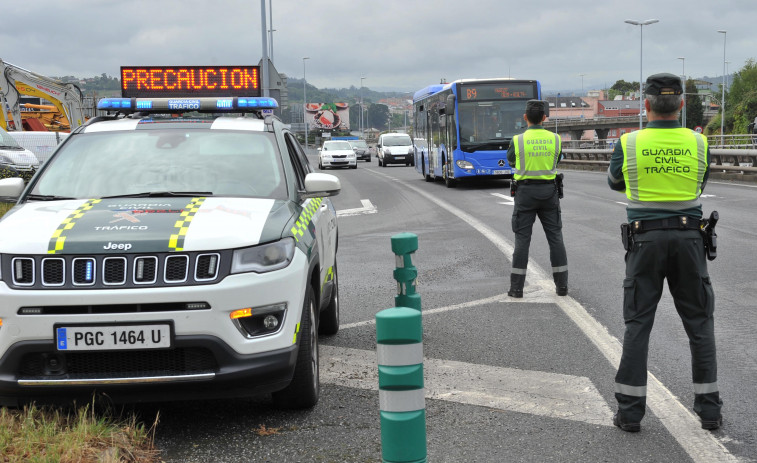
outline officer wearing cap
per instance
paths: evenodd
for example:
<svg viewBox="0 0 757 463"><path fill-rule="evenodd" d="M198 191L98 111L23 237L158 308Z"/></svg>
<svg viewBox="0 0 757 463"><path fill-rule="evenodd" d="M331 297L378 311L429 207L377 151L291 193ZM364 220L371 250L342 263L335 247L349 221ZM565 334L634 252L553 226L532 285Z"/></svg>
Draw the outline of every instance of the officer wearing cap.
<svg viewBox="0 0 757 463"><path fill-rule="evenodd" d="M507 153L508 163L515 168L511 190L515 197L512 224L515 239L508 295L515 298L522 298L526 275L529 249L533 225L538 215L546 236L550 250L550 258L556 291L560 297L568 294L568 276L567 257L561 230L562 226L557 180L561 181L563 175L557 176L557 165L561 156L561 139L559 135L544 129L541 125L548 115L549 106L547 102L542 100L528 100L524 117L528 127L524 133L513 137Z"/></svg>
<svg viewBox="0 0 757 463"><path fill-rule="evenodd" d="M694 410L700 418L702 428L712 430L722 425L721 406L718 387L714 331L714 295L707 269L704 243L700 227L702 212L700 198L709 174L710 156L706 137L679 125L678 116L683 104L681 79L676 75L664 73L650 76L647 80L645 105L648 121L647 128L622 135L614 150L608 172L609 188L626 193L629 236L626 257L626 276L623 283L623 314L625 325L622 357L615 379L615 395L619 408L612 421L624 431L637 432L645 412L647 389L647 358L650 334L665 278L689 339L691 353L694 397Z"/></svg>

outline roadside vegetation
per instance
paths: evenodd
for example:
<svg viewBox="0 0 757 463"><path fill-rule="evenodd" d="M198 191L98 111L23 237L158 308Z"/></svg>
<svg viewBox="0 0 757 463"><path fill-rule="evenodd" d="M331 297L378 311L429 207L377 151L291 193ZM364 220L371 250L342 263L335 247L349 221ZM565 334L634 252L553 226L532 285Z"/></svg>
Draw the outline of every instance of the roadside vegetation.
<svg viewBox="0 0 757 463"><path fill-rule="evenodd" d="M159 451L154 448L154 436L158 418L149 429L134 417L121 418L114 416L107 412L95 412L93 407L85 406L76 410L54 407L46 407L40 408L32 405L19 409L0 408L0 461L4 462L71 463L75 462L122 463L148 463L159 462Z"/></svg>

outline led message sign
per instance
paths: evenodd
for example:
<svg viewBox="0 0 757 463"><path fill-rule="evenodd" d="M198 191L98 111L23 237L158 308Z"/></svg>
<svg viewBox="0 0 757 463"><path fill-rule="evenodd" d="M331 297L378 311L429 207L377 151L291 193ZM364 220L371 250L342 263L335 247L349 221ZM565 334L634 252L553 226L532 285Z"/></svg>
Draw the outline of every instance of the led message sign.
<svg viewBox="0 0 757 463"><path fill-rule="evenodd" d="M139 97L225 97L236 96L255 97L261 95L260 82L260 66L178 66L172 67L152 66L142 67L121 67L121 83L122 97L126 98Z"/></svg>
<svg viewBox="0 0 757 463"><path fill-rule="evenodd" d="M460 101L466 101L489 100L516 99L532 99L536 98L536 83L492 83L488 84L464 84L460 90Z"/></svg>

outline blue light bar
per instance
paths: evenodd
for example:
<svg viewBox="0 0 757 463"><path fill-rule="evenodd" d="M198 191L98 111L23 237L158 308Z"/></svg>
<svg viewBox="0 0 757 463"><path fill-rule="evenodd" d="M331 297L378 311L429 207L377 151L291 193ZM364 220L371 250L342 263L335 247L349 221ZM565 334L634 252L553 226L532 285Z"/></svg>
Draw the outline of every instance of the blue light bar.
<svg viewBox="0 0 757 463"><path fill-rule="evenodd" d="M131 98L105 98L98 101L97 109L103 110L120 109L127 109L131 108Z"/></svg>
<svg viewBox="0 0 757 463"><path fill-rule="evenodd" d="M185 98L105 98L98 101L97 110L116 111L123 113L140 112L173 114L192 111L209 112L257 112L262 110L279 108L278 102L274 98L266 97L208 97L196 98L189 97Z"/></svg>

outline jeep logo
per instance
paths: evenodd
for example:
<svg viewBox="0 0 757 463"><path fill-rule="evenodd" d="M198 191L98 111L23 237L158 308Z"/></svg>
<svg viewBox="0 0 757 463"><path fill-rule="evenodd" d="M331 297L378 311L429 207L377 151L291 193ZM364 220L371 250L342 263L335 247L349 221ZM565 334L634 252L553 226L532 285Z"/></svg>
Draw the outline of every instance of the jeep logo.
<svg viewBox="0 0 757 463"><path fill-rule="evenodd" d="M128 243L117 243L109 242L107 245L103 246L103 249L108 250L120 250L127 251L132 248L132 244Z"/></svg>

